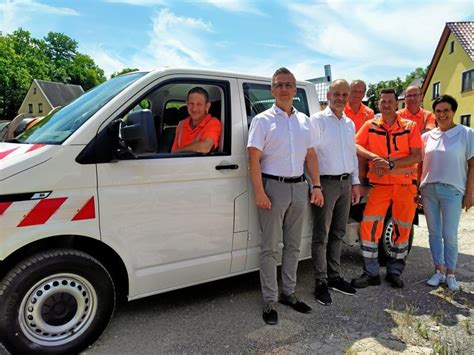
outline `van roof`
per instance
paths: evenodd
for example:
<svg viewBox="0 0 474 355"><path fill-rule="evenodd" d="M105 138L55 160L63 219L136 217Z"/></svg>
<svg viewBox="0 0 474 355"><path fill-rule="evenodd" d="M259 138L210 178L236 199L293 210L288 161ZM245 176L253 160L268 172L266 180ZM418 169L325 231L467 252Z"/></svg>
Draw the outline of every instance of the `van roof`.
<svg viewBox="0 0 474 355"><path fill-rule="evenodd" d="M258 80L267 81L271 80L271 76L260 76L240 73L223 71L213 70L200 69L180 68L169 68L165 69L156 69L149 71L143 71L148 73L148 75L157 76L177 74L188 74L216 76L231 77L241 79ZM298 84L308 84L315 85L310 82L303 80L297 80Z"/></svg>

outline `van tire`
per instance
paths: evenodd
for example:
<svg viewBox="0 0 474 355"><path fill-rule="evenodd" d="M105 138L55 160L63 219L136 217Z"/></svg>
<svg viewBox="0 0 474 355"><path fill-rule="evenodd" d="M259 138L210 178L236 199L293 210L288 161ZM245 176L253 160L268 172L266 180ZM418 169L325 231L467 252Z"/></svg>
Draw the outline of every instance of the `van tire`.
<svg viewBox="0 0 474 355"><path fill-rule="evenodd" d="M21 262L8 272L0 283L0 340L12 354L33 353L53 354L68 353L78 353L96 340L107 326L112 316L116 301L114 284L110 275L100 262L84 252L66 249L59 249L39 253Z"/></svg>
<svg viewBox="0 0 474 355"><path fill-rule="evenodd" d="M392 238L394 230L393 223L393 219L391 214L391 210L389 210L385 218L384 222L383 231L381 236L379 240L378 253L378 261L381 266L386 266L387 262L392 256L391 247L393 244L393 240ZM410 251L412 246L414 235L414 230L413 225L410 232L408 248L408 254Z"/></svg>

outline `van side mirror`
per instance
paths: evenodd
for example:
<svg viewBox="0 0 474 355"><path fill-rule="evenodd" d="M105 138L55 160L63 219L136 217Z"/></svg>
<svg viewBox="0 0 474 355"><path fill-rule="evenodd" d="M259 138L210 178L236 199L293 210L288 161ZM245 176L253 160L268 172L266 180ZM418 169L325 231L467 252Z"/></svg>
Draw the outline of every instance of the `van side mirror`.
<svg viewBox="0 0 474 355"><path fill-rule="evenodd" d="M119 153L130 153L134 156L137 157L151 153L157 153L158 148L156 133L152 113L150 110L147 109L129 113L127 119L120 120L119 137L121 148L119 149Z"/></svg>

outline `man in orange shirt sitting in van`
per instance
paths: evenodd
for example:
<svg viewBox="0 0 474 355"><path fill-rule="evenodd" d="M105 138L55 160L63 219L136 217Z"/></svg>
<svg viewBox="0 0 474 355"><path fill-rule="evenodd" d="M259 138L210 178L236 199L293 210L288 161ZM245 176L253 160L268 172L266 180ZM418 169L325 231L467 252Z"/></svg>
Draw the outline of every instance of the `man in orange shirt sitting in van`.
<svg viewBox="0 0 474 355"><path fill-rule="evenodd" d="M189 115L186 119L180 121L177 127L172 150L173 153L182 152L186 152L209 153L210 151L218 148L222 129L221 123L218 119L211 116L208 112L211 105L208 92L201 87L195 87L188 92L186 104Z"/></svg>

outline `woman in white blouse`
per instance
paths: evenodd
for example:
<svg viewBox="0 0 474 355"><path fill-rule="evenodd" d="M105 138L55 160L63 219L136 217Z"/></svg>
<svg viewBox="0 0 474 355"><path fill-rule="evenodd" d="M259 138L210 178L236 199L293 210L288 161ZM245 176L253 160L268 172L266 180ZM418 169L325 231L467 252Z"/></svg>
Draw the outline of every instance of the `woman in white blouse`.
<svg viewBox="0 0 474 355"><path fill-rule="evenodd" d="M459 290L459 285L455 277L455 272L458 254L457 233L462 207L467 211L473 204L474 178L474 130L462 125L456 125L453 120L458 105L455 99L447 94L436 98L432 106L438 127L423 134L423 167L420 188L424 212L426 217L429 233L430 248L435 268L435 273L426 283L431 286L437 286L442 283L446 283L449 289L455 291Z"/></svg>

